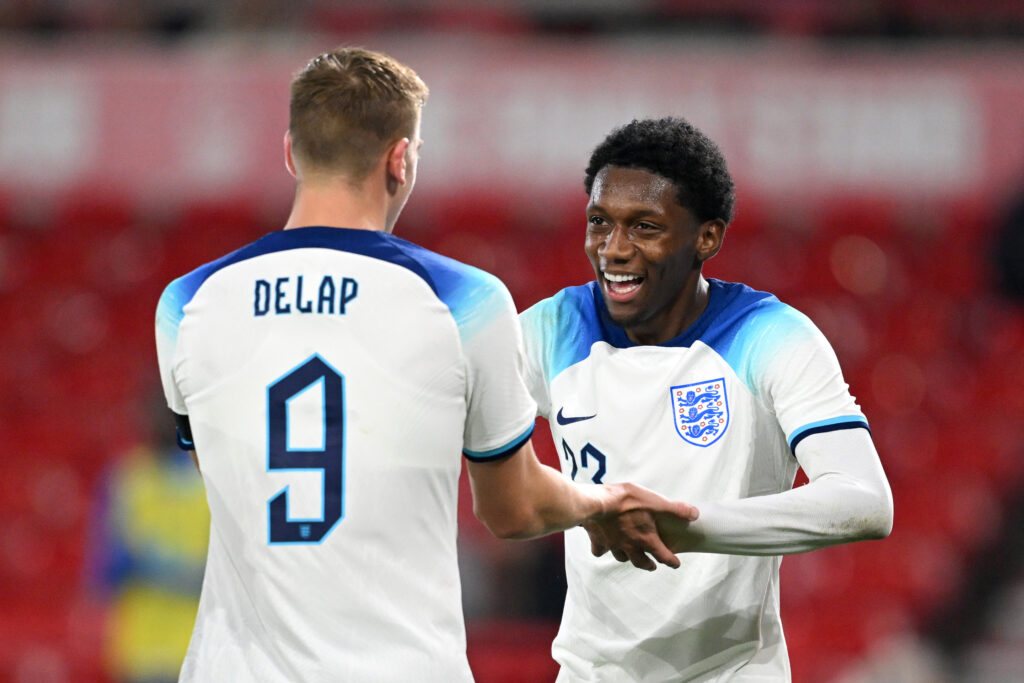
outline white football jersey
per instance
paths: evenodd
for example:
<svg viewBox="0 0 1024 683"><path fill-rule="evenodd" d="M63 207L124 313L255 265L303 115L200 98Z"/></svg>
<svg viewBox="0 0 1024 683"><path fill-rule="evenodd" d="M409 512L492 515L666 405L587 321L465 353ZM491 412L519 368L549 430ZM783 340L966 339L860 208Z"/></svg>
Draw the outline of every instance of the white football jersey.
<svg viewBox="0 0 1024 683"><path fill-rule="evenodd" d="M808 318L767 293L711 279L709 304L700 318L680 336L660 345L636 345L609 317L597 283L568 288L521 314L527 357L527 380L542 415L548 419L564 473L575 481L604 483L633 481L673 499L695 504L778 493L792 488L798 465L792 451L802 438L821 431L868 426L849 392L831 346ZM779 558L695 553L683 554L681 568L642 572L609 556L593 558L587 534L580 528L565 532L568 595L553 654L561 666L559 681L644 682L786 680L791 676L779 612Z"/></svg>
<svg viewBox="0 0 1024 683"><path fill-rule="evenodd" d="M156 329L160 371L169 408L188 417L211 512L210 544L197 621L180 679L187 681L469 681L456 546L457 483L463 453L469 459L495 459L520 448L532 431L536 408L522 381L522 340L514 305L505 287L492 276L382 232L310 227L272 233L169 284L158 305Z"/></svg>

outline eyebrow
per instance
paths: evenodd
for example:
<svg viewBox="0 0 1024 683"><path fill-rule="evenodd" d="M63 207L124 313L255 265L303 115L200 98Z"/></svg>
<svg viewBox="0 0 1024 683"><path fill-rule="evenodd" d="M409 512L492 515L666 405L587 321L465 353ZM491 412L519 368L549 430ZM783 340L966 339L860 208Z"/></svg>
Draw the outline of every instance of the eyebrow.
<svg viewBox="0 0 1024 683"><path fill-rule="evenodd" d="M630 209L626 211L626 216L633 219L643 217L661 218L665 216L665 213L651 210L647 208ZM587 214L592 212L609 213L602 205L588 202L586 209Z"/></svg>

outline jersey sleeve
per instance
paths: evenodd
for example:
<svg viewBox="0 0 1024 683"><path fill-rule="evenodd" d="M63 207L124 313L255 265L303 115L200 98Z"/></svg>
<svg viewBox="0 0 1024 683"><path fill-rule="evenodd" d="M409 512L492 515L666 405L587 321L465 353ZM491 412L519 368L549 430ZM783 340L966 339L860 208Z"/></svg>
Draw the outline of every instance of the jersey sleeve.
<svg viewBox="0 0 1024 683"><path fill-rule="evenodd" d="M525 355L524 370L524 380L528 390L538 407L537 414L545 416L550 414L550 396L548 380L544 372L544 363L543 359L545 344L544 332L546 327L543 323L546 309L543 301L523 312L520 317L524 339L524 351Z"/></svg>
<svg viewBox="0 0 1024 683"><path fill-rule="evenodd" d="M869 434L860 430L816 434L802 441L796 454L809 479L809 484L780 493L729 500L695 502L701 513L697 521L689 525L682 533L686 540L682 547L690 551L750 555L778 555L805 552L840 543L886 537L891 532L893 521L893 506L891 490Z"/></svg>
<svg viewBox="0 0 1024 683"><path fill-rule="evenodd" d="M462 343L467 375L467 415L463 438L464 455L470 460L483 461L501 458L518 450L532 435L537 407L524 382L524 355L521 329L512 299L504 285L495 277L475 269L463 274L453 289L449 282L443 297L455 317Z"/></svg>
<svg viewBox="0 0 1024 683"><path fill-rule="evenodd" d="M183 314L184 304L180 279L167 286L160 299L157 307L155 323L156 349L161 381L165 397L169 408L178 415L187 415L187 410L183 397L174 379L174 364L177 353L178 331Z"/></svg>
<svg viewBox="0 0 1024 683"><path fill-rule="evenodd" d="M764 335L760 335L760 346L763 354L758 380L762 397L771 405L786 436L791 450L795 449L801 440L812 434L851 428L868 428L867 420L851 394L843 376L836 354L827 340L809 318L784 304L780 304L769 316Z"/></svg>
<svg viewBox="0 0 1024 683"><path fill-rule="evenodd" d="M603 337L594 304L595 297L601 296L592 289L591 284L566 288L549 298L539 301L520 315L525 342L526 364L525 379L532 396L538 405L538 414L550 419L552 410L550 384L566 369L588 357L592 344Z"/></svg>

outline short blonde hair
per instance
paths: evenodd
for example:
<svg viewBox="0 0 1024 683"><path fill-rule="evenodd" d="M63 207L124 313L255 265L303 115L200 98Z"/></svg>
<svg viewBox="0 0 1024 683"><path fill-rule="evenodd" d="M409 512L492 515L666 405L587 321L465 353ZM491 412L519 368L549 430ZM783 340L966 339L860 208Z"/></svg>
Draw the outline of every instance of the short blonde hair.
<svg viewBox="0 0 1024 683"><path fill-rule="evenodd" d="M355 182L364 179L390 145L404 137L412 137L422 107L429 93L428 88L413 70L387 55L359 48L342 47L315 57L292 80L289 119L289 128L293 155L298 162L316 170L347 173Z"/></svg>

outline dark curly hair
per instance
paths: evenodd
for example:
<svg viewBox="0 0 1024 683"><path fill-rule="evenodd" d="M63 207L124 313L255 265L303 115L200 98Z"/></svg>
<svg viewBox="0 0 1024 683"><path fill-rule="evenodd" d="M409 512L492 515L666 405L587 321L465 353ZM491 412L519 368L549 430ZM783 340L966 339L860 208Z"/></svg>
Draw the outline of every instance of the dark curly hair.
<svg viewBox="0 0 1024 683"><path fill-rule="evenodd" d="M593 150L585 175L584 186L590 196L595 176L607 165L647 170L673 182L677 188L679 205L691 210L700 222L721 218L727 225L732 219L735 199L734 184L727 168L725 160L715 143L684 119L675 117L657 119L635 120L626 125L615 129Z"/></svg>

